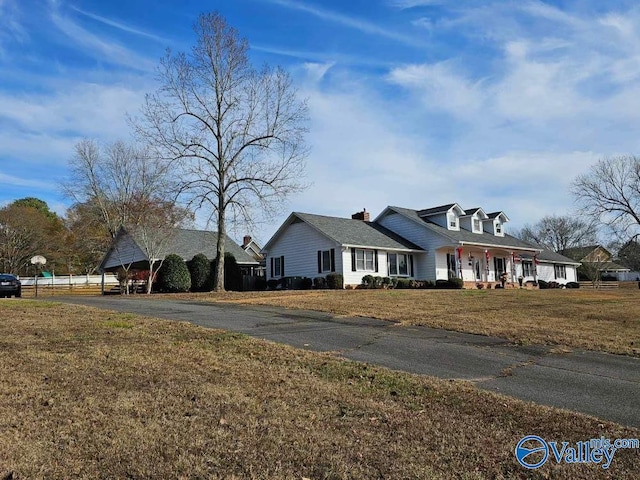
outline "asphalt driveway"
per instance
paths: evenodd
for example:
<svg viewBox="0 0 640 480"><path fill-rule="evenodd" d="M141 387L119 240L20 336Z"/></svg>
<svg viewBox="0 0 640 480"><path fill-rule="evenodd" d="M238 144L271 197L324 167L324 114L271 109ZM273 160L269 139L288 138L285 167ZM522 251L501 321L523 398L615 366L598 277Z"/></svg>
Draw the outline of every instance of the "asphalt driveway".
<svg viewBox="0 0 640 480"><path fill-rule="evenodd" d="M640 359L603 353L579 351L560 353L547 346L527 346L515 345L503 339L423 327L405 327L376 319L334 317L325 313L265 307L250 307L227 304L217 304L141 296L119 297L112 296L94 297L55 297L60 301L172 320L187 321L199 326L237 331L256 337L315 351L329 351L346 358L380 365L394 369L443 378L469 380L478 387L541 404L578 411L640 429Z"/></svg>

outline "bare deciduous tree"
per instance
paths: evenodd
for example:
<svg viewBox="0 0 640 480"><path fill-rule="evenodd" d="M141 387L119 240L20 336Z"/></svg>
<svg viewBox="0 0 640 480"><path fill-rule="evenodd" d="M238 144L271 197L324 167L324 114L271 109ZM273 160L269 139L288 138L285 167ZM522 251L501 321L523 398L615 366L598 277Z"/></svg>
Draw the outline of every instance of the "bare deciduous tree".
<svg viewBox="0 0 640 480"><path fill-rule="evenodd" d="M539 221L533 225L526 225L518 232L514 232L514 236L523 240L546 246L557 252L573 247L596 243L597 230L595 221L589 222L574 216L565 215L565 216L550 215L544 217Z"/></svg>
<svg viewBox="0 0 640 480"><path fill-rule="evenodd" d="M640 158L633 156L621 156L603 159L594 164L588 173L577 177L573 183L573 193L576 199L581 205L584 212L611 228L615 234L622 238L628 238L635 234L640 232Z"/></svg>
<svg viewBox="0 0 640 480"><path fill-rule="evenodd" d="M138 134L165 158L180 167L182 183L180 191L195 209L205 208L216 222L218 234L215 290L224 290L224 259L227 222L253 223L259 213L268 216L279 209L284 198L304 187L301 180L308 151L304 142L308 115L306 103L297 99L297 93L289 76L283 70L266 67L259 71L253 68L248 59L248 42L217 13L201 14L194 27L197 39L190 53L167 53L160 62L159 75L161 86L157 92L146 96L141 119L134 122Z"/></svg>
<svg viewBox="0 0 640 480"><path fill-rule="evenodd" d="M156 198L164 198L169 195L172 185L170 180L167 162L152 157L147 149L117 141L101 147L95 140L85 139L75 145L75 155L70 161L70 178L62 185L66 195L80 205L89 202L94 205L110 235L114 238L121 227L131 223L138 223L144 220L144 213L139 209L131 209L136 200L146 201Z"/></svg>
<svg viewBox="0 0 640 480"><path fill-rule="evenodd" d="M174 183L169 171L170 163L162 159L154 158L148 148L141 148L118 141L102 147L92 140L83 140L76 145L76 153L71 162L71 176L64 186L66 194L76 201L76 206L86 206L82 210L85 216L93 214L99 216L97 220L105 226L113 240L122 227L144 241L142 247L150 260L150 276L148 284L148 292L150 292L155 263L162 260L158 257L160 246L170 238L172 230L191 218L186 211L178 207L170 199L174 198ZM113 242L116 255L120 258L123 271L121 277L128 277L131 266L131 260L125 257L129 252L118 252L118 242Z"/></svg>

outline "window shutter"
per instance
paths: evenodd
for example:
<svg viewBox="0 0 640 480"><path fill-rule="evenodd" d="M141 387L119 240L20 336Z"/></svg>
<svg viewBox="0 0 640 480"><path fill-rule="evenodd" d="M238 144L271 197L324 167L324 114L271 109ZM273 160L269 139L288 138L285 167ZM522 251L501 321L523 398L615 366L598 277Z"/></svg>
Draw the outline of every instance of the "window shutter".
<svg viewBox="0 0 640 480"><path fill-rule="evenodd" d="M284 258L284 256L281 256L281 277L284 277L285 275Z"/></svg>
<svg viewBox="0 0 640 480"><path fill-rule="evenodd" d="M375 272L378 272L379 268L378 261L378 250L374 250L374 268Z"/></svg>
<svg viewBox="0 0 640 480"><path fill-rule="evenodd" d="M270 277L273 277L274 275L274 258L272 257L270 257Z"/></svg>
<svg viewBox="0 0 640 480"><path fill-rule="evenodd" d="M352 266L351 264L351 269L354 273L356 270L356 250L353 248L351 248L351 260Z"/></svg>
<svg viewBox="0 0 640 480"><path fill-rule="evenodd" d="M414 276L413 271L414 270L413 263L413 255L409 254L411 255L408 255L409 259L409 276L413 277Z"/></svg>
<svg viewBox="0 0 640 480"><path fill-rule="evenodd" d="M331 265L330 266L331 272L335 272L336 271L335 266L335 248L332 248L330 251L330 261Z"/></svg>
<svg viewBox="0 0 640 480"><path fill-rule="evenodd" d="M317 260L318 272L319 274L322 273L322 251L319 250L317 253Z"/></svg>

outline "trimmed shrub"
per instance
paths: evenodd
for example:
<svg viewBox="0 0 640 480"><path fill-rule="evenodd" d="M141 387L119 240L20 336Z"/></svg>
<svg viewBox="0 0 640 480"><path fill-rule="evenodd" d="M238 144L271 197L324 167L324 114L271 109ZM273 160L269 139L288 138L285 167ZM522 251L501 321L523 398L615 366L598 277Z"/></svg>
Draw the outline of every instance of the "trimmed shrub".
<svg viewBox="0 0 640 480"><path fill-rule="evenodd" d="M326 282L327 288L332 289L342 289L344 285L343 275L338 273L329 273L326 277Z"/></svg>
<svg viewBox="0 0 640 480"><path fill-rule="evenodd" d="M157 281L159 290L163 292L176 293L189 291L191 284L191 275L184 260L179 256L175 254L170 254L165 258L163 263L158 272L158 279Z"/></svg>
<svg viewBox="0 0 640 480"><path fill-rule="evenodd" d="M315 289L322 289L326 288L326 281L324 277L320 276L321 277L315 277L313 280L313 285Z"/></svg>
<svg viewBox="0 0 640 480"><path fill-rule="evenodd" d="M187 266L190 273L191 283L191 291L198 292L210 291L213 286L211 275L210 260L203 254L197 254L192 259L187 262Z"/></svg>
<svg viewBox="0 0 640 480"><path fill-rule="evenodd" d="M306 290L308 290L312 288L313 284L313 282L311 278L305 277L302 280L301 285L301 289Z"/></svg>
<svg viewBox="0 0 640 480"><path fill-rule="evenodd" d="M226 252L224 256L224 270L225 290L230 291L242 291L242 274L241 269L232 253Z"/></svg>
<svg viewBox="0 0 640 480"><path fill-rule="evenodd" d="M254 287L255 291L263 291L267 289L267 281L265 277L256 277Z"/></svg>
<svg viewBox="0 0 640 480"><path fill-rule="evenodd" d="M270 290L276 290L278 287L280 282L276 279L271 279L266 282L267 284L267 288Z"/></svg>
<svg viewBox="0 0 640 480"><path fill-rule="evenodd" d="M548 282L543 280L539 280L538 283L539 288L542 289L546 289L551 288Z"/></svg>
<svg viewBox="0 0 640 480"><path fill-rule="evenodd" d="M404 278L400 278L398 279L397 280L396 289L410 289L411 287L411 280Z"/></svg>
<svg viewBox="0 0 640 480"><path fill-rule="evenodd" d="M463 280L458 278L454 278L449 280L439 279L435 281L435 289L463 289Z"/></svg>
<svg viewBox="0 0 640 480"><path fill-rule="evenodd" d="M389 277L383 277L382 280L382 288L388 289L393 288L393 282L391 278Z"/></svg>
<svg viewBox="0 0 640 480"><path fill-rule="evenodd" d="M361 283L363 287L368 288L374 288L374 277L371 275L366 275L362 277L362 279Z"/></svg>
<svg viewBox="0 0 640 480"><path fill-rule="evenodd" d="M446 289L448 288L449 282L448 280L441 279L437 279L435 282L435 288L438 289Z"/></svg>
<svg viewBox="0 0 640 480"><path fill-rule="evenodd" d="M576 282L569 282L565 284L566 288L580 288L580 284Z"/></svg>

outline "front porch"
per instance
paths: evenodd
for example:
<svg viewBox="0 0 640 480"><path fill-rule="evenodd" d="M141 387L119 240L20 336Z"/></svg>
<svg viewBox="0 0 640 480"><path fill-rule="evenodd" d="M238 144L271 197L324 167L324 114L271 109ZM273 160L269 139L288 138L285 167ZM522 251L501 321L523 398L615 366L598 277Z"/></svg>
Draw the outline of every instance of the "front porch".
<svg viewBox="0 0 640 480"><path fill-rule="evenodd" d="M536 289L532 284L537 282L537 272L535 256L538 252L534 251L513 250L506 248L487 247L472 245L444 247L436 251L436 279L460 278L464 281L464 288L478 288L495 289L496 285L501 286L504 278L505 288L520 288L520 278L522 282L522 288Z"/></svg>

